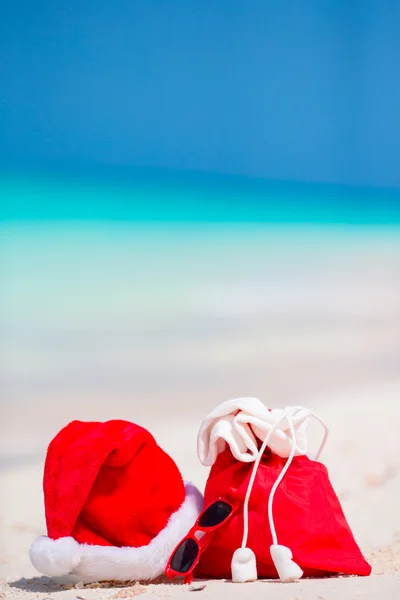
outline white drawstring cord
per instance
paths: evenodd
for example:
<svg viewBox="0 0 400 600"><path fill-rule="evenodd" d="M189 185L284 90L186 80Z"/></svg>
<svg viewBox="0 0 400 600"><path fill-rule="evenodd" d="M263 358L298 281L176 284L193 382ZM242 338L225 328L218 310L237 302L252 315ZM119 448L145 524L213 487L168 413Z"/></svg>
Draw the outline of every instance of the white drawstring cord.
<svg viewBox="0 0 400 600"><path fill-rule="evenodd" d="M279 546L273 516L273 501L275 493L290 466L296 452L297 445L295 428L290 417L301 411L306 412L305 418L312 416L324 426L324 436L316 456L317 461L325 445L329 432L323 421L314 412L299 406L293 406L286 409L281 417L271 428L265 438L254 463L245 498L243 510L244 527L241 547L235 551L232 560L232 580L238 582L251 581L257 579L257 573L255 556L253 551L247 547L249 523L248 518L248 506L257 471L264 452L274 432L283 421L287 418L291 436L291 450L288 458L276 481L271 489L268 501L268 519L273 543L271 547L271 555L276 568L282 581L293 581L301 577L303 572L297 564L292 561L292 553L288 547Z"/></svg>
<svg viewBox="0 0 400 600"><path fill-rule="evenodd" d="M293 424L289 418L288 422L291 434L292 444L290 454L286 462L274 484L270 492L268 502L268 518L271 534L273 545L278 545L278 541L273 517L273 501L275 493L277 489L284 477L294 457L296 449L296 437L295 430Z"/></svg>
<svg viewBox="0 0 400 600"><path fill-rule="evenodd" d="M305 409L304 407L300 406L293 406L288 408L290 413L294 412L299 412L301 411L306 412L306 416L304 418L312 417L319 422L322 426L324 430L324 435L317 452L315 458L312 460L318 461L321 454L326 444L327 439L329 434L329 429L321 418L315 413L309 409Z"/></svg>
<svg viewBox="0 0 400 600"><path fill-rule="evenodd" d="M254 483L258 468L265 450L269 442L272 435L277 428L280 423L285 420L287 416L289 411L287 409L282 416L271 428L265 438L254 463L246 493L244 503L243 509L244 529L242 541L241 548L245 548L247 546L248 536L248 506ZM291 454L293 451L293 443L292 445Z"/></svg>

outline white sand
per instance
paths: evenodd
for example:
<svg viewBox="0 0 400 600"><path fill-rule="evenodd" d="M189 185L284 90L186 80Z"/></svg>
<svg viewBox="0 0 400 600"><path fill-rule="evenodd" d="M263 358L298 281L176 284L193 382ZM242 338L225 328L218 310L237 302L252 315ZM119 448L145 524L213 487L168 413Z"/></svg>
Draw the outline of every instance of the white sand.
<svg viewBox="0 0 400 600"><path fill-rule="evenodd" d="M312 403L329 424L332 431L325 457L332 479L356 538L366 555L371 558L375 574L369 578L341 578L303 581L288 585L266 582L233 586L226 582L207 582L207 587L199 592L205 597L216 598L221 594L227 594L231 597L254 597L273 593L274 598L300 599L325 598L396 598L400 590L400 515L398 510L400 493L400 473L398 424L400 420L400 382L367 390L356 390L334 397L317 399ZM0 569L3 593L6 598L98 598L127 597L136 593L138 589L95 588L91 586L83 589L61 589L45 577L40 579L28 560L28 549L33 538L44 531L41 485L41 463L38 461L1 469L0 478L2 497L2 546ZM163 445L180 464L183 474L202 487L207 471L197 463L194 446L195 424L182 421L176 423L160 420L154 421L152 429ZM177 597L190 591L183 585L158 584L139 589L151 597Z"/></svg>
<svg viewBox="0 0 400 600"><path fill-rule="evenodd" d="M81 280L57 270L64 252L54 241L51 257L41 235L10 268L10 289L3 313L5 326L0 341L1 412L0 443L0 594L9 599L96 599L132 596L141 591L144 596L161 598L196 593L201 597L274 598L291 600L400 599L400 377L400 246L392 236L350 237L340 240L297 241L282 238L263 255L261 240L251 234L244 259L234 239L220 252L211 239L207 264L201 263L202 250L185 256L186 241L175 240L174 256L164 256L161 266L154 265L159 312L154 297L143 322L139 319L150 291L148 276L135 269L129 286L125 282L131 259L127 235L116 254L95 271L99 256L86 251ZM358 543L375 568L370 578L337 578L303 581L287 585L271 582L237 585L219 581L207 582L204 590L192 592L184 585L161 584L132 588L93 587L62 589L46 578L40 578L29 562L28 551L33 538L45 531L41 486L42 468L46 446L51 437L71 419L127 418L149 428L178 463L184 476L203 488L207 473L196 458L195 439L201 418L219 402L238 395L257 395L271 407L300 402L318 411L330 427L331 436L323 457ZM114 297L103 284L108 274L119 294ZM41 306L48 292L42 286L52 284L50 305ZM96 291L96 305L93 309L88 294L92 286ZM80 290L76 297L70 289Z"/></svg>

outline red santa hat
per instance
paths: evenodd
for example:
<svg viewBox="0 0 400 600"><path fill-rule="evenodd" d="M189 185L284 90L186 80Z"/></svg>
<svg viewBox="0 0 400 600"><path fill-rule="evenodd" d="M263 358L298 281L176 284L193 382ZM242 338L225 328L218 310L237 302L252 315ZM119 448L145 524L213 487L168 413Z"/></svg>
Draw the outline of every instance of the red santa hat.
<svg viewBox="0 0 400 600"><path fill-rule="evenodd" d="M86 583L102 580L151 580L162 574L169 556L176 545L192 526L202 508L203 497L192 484L185 484L175 463L158 445L151 433L137 425L123 420L114 420L103 423L74 421L61 430L49 445L45 465L43 484L48 535L37 538L30 549L31 562L39 572L51 576L72 575L72 579Z"/></svg>

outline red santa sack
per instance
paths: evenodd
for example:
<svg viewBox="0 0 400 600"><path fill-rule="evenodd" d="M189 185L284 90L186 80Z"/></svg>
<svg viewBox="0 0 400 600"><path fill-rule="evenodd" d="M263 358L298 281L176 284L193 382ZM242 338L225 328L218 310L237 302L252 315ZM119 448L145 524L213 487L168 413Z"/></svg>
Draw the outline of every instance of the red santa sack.
<svg viewBox="0 0 400 600"><path fill-rule="evenodd" d="M248 581L258 578L280 578L284 581L292 581L302 576L325 576L339 573L366 576L370 574L371 568L364 558L353 536L329 479L326 467L320 462L312 460L305 455L305 426L312 412L296 407L274 412L246 401L255 399L243 399L247 402L231 401L219 407L204 421L199 434L199 456L204 464L212 464L205 491L205 507L221 498L233 506L230 519L213 533L210 543L201 557L195 576L225 578L232 577L234 581Z"/></svg>

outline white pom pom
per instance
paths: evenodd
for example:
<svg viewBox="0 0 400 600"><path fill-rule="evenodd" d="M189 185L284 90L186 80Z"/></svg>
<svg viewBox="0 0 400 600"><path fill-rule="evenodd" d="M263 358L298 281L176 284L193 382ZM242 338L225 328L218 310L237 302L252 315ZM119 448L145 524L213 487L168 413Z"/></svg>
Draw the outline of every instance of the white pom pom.
<svg viewBox="0 0 400 600"><path fill-rule="evenodd" d="M292 560L293 556L291 551L288 547L281 545L271 545L270 550L272 559L278 573L279 577L282 582L292 582L301 578L303 574L302 569Z"/></svg>
<svg viewBox="0 0 400 600"><path fill-rule="evenodd" d="M80 545L73 537L66 537L54 540L46 536L40 536L33 543L30 550L30 558L33 565L40 573L50 576L59 576L69 574L80 562L81 557L80 550Z"/></svg>
<svg viewBox="0 0 400 600"><path fill-rule="evenodd" d="M257 580L257 573L256 558L254 552L249 548L238 548L233 555L231 565L232 581L236 583L242 583Z"/></svg>

